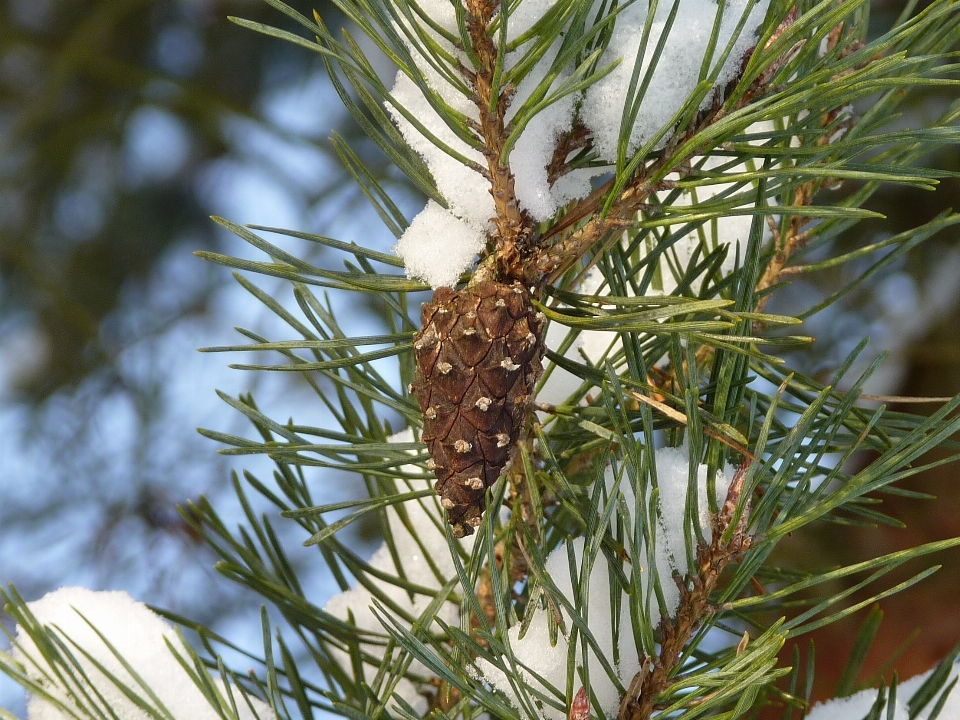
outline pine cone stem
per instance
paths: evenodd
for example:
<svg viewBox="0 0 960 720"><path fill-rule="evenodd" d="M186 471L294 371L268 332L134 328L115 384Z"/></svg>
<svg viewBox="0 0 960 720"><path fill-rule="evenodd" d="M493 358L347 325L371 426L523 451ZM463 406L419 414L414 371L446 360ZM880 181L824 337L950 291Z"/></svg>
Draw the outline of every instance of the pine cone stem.
<svg viewBox="0 0 960 720"><path fill-rule="evenodd" d="M458 291L440 287L429 304L423 305L421 330L415 337L416 378L410 389L420 405L424 420L422 439L431 453L430 467L437 476L436 487L455 537L470 535L481 520L486 490L495 482L512 459L530 413L534 383L542 370L544 317L533 307L530 290L541 278L536 263L535 221L520 209L505 146L508 134L504 116L514 88L497 84L496 75L500 51L490 34L491 22L503 9L499 0L465 0L472 68L460 67L463 76L471 86L479 120L471 124L480 137L496 213L492 220L494 230L487 252L468 286Z"/></svg>

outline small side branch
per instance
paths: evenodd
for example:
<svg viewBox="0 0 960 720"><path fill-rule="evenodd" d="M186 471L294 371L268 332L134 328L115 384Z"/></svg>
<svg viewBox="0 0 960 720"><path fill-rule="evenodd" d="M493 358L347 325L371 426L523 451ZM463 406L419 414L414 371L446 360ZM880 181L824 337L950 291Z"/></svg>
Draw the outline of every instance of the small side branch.
<svg viewBox="0 0 960 720"><path fill-rule="evenodd" d="M724 504L712 520L712 538L709 545L702 544L697 547L697 568L691 578L676 578L680 591L680 605L675 619L665 615L661 620L660 639L661 650L655 662L649 657L645 658L640 672L634 679L621 705L617 720L649 720L658 709L656 700L668 686L679 665L683 650L705 619L716 610L709 599L717 587L722 573L733 562L738 561L750 547L751 539L746 530L749 513L749 500L742 501L746 474L751 461L747 459L738 469L732 481ZM745 503L739 516L736 509ZM725 534L735 524L725 540Z"/></svg>

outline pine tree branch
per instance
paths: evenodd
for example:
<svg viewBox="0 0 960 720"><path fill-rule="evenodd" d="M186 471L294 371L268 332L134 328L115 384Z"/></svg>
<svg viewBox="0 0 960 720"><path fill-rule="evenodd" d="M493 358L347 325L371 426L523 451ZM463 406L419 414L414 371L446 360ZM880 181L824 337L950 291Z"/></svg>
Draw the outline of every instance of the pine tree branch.
<svg viewBox="0 0 960 720"><path fill-rule="evenodd" d="M784 233L770 217L767 221L771 231L776 252L767 265L756 286L757 301L754 312L762 313L771 296L770 290L780 282L783 276L803 270L787 266L791 258L805 248L810 236L806 229L810 218L802 214L792 214ZM826 147L838 133L850 131L854 123L853 118L849 118L828 135L822 131L835 125L841 113L841 108L835 108L821 115L819 125L821 132L815 143L817 147ZM791 206L795 208L809 207L820 190L836 183L829 179L818 178L802 184L794 190ZM740 102L742 106L754 100L765 91L765 86L772 78L774 73L768 69L760 75L757 81ZM832 29L827 38L826 50L831 53L843 38L845 23L839 23ZM767 43L768 48L796 20L797 10L793 9ZM862 40L850 37L839 55L844 59L866 45ZM838 81L884 56L877 54L856 66L834 76L831 81ZM705 364L716 350L710 345L703 345L696 351L697 366ZM656 387L663 390L673 383L674 374L669 368L659 374ZM778 69L796 50L796 46L773 66ZM754 332L759 332L763 326L762 321L753 321ZM712 121L717 120L725 114L722 109Z"/></svg>
<svg viewBox="0 0 960 720"><path fill-rule="evenodd" d="M686 166L695 155L692 151L682 157L676 157L670 152L708 127L721 117L722 106L715 104L713 108L683 133L676 136L665 151L632 180L613 203L607 213L602 213L601 208L617 178L612 178L574 207L566 217L546 234L541 242L544 246L538 258L538 268L548 284L554 284L577 262L588 252L596 248L596 254L602 254L607 243L616 241L618 232L632 227L636 221L636 215L654 194L675 187L674 181L663 179L654 182L647 178L665 175L674 172L684 175ZM560 235L559 239L547 244L553 237ZM585 218L589 218L586 223L576 227ZM567 236L562 233L575 227Z"/></svg>
<svg viewBox="0 0 960 720"><path fill-rule="evenodd" d="M571 170L568 159L572 153L590 147L592 139L590 132L580 119L576 119L572 128L566 132L556 147L553 155L547 167L547 181L551 187L564 175Z"/></svg>
<svg viewBox="0 0 960 720"><path fill-rule="evenodd" d="M604 243L614 242L617 231L632 227L636 214L653 194L674 187L672 182L663 178L671 173L687 174L695 150L679 156L674 153L693 138L732 113L746 107L779 88L773 82L777 73L797 52L803 43L797 43L767 67L729 107L722 101L739 83L749 63L745 61L737 77L729 82L725 92L719 95L710 109L702 113L684 132L675 134L660 156L634 177L611 204L608 195L619 179L613 178L574 206L565 218L554 226L540 241L544 247L538 259L539 269L546 277L546 282L553 284L586 253L598 246L597 255L604 251ZM796 21L797 9L793 7L764 45L763 50L771 48ZM806 189L798 188L795 207L809 206L814 193L826 182L811 181ZM831 51L842 38L845 26L840 22L828 36L828 47ZM851 38L841 55L842 60L865 45L861 40ZM840 108L823 115L821 127L826 128L836 120ZM838 80L867 65L877 58L871 58L833 78ZM791 220L801 226L805 224L804 216L796 216ZM793 240L792 252L798 250L803 241ZM829 143L829 138L819 138L818 145ZM600 210L608 202L609 206L605 213ZM589 217L585 224L576 227L580 222ZM647 178L662 178L654 183ZM563 235L575 226L571 233ZM784 264L790 258L786 254Z"/></svg>
<svg viewBox="0 0 960 720"><path fill-rule="evenodd" d="M573 49L578 31L559 16L509 41L506 27L516 6L497 0L467 0L457 6L457 31L416 20L424 10L417 5L398 13L418 27L407 28L419 49L397 53L416 65L424 51L438 54L428 62L451 87L473 103L466 115L458 103L447 104L438 88L431 88L431 77L409 67L431 107L480 160L467 166L486 180L479 187L492 193L495 214L480 265L461 297L484 302L479 292L473 295L482 280L519 280L527 293L535 285L571 312L547 308L538 316L532 303L522 311L524 320L541 322L544 316L579 333L609 333L618 345L603 356L604 368L584 350L582 364L569 359L575 337L550 355L559 369L568 369L583 382L561 406L541 405L555 416L547 420L549 434L536 427L540 457L529 463L532 431L526 424L509 441L519 450L495 469L505 475L489 496L498 507L509 506L511 513L488 512L468 564L460 554L455 565L456 576L438 577L437 581L458 582L460 594L438 596L438 602L460 605L460 628L446 624L439 633L401 601L386 593L376 601L385 609L379 617L391 640L425 667L399 669L396 677L405 674L422 696L425 684L436 689L427 709L445 717L469 717L480 711L511 719L534 717L542 710L570 710L571 720L583 720L597 700L598 678L591 666L593 656L605 661L617 655L647 653L620 710L621 720L645 720L656 713L684 706L710 712L733 700L701 678L717 676L700 666L685 676L691 656L733 673L761 642L754 638L744 653L715 653L696 647L706 630L718 623L716 613L731 609L756 570L750 558L742 558L753 538L745 533L750 499L743 488L746 464L739 469L720 512L712 519L710 541L701 541L708 530L698 522L683 526L683 541L658 537L653 496L644 494L645 482L661 489L654 466L657 452L649 438L663 428L674 434L670 442L685 438L690 448L688 469L703 463L719 484L724 457L729 454L716 440L754 460L747 446L765 461L752 495L754 534L795 515L809 522L820 498L809 486L812 477L824 476L823 489L843 484L842 461L834 467L828 454L854 453L859 447L882 450L905 434L900 416L893 420L867 415L854 406L857 397L845 398L804 377L787 378L776 395L758 389L747 376L754 368L761 377L774 376L780 371L758 347L764 340L749 337L750 324L773 319L751 312L785 276L810 237L820 238L823 225L807 237L811 217L852 217L860 205L811 209L814 194L831 181L828 173L880 182L902 178L911 183L910 171L873 173L869 164L854 165L853 159L883 142L923 145L919 136L880 140L873 137L829 143L843 126L834 107L843 107L850 99L905 86L909 78L924 78L924 47L902 49L900 36L876 44L887 52L886 67L874 66L858 72L872 61L864 51L847 60L847 56L861 47L842 31L837 18L848 17L860 23L859 4L823 3L798 18L794 9L777 28L762 35L762 50L745 61L738 76L701 112L711 82L702 82L678 109L672 124L661 125L658 136L625 160L623 146L618 156L619 176L579 202L572 203L557 222L555 205L542 211L545 235L537 238L538 226L523 210L523 172L518 182L513 171L521 169L516 158L511 166L510 154L529 117L538 114L552 83L575 62L586 68L593 53L599 60L607 50L602 40ZM376 353L347 352L347 339L322 329L333 320L306 300L302 307L316 327L306 342L272 343L255 338L251 348L289 353L290 361L334 384L337 398L331 406L343 426L342 439L363 451L347 452L330 444L307 444L303 431L291 424L268 427L281 441L245 444L239 439L230 439L237 453L264 452L290 465L321 465L353 470L378 483L411 473L422 481L435 468L409 446L390 454L386 449L374 404L401 410L413 437L420 420L409 398L413 390L394 392L368 368ZM363 339L366 345L389 345L404 351L410 325L404 294L423 286L384 279L366 269L374 257L356 256L364 272L338 273L313 268L279 254L277 249L247 237L270 256L271 263L248 268L297 280L373 292L397 300L396 329ZM377 650L365 640L352 637L334 619L320 616L318 624L334 640L323 639L334 648L349 648L353 670L328 664L341 687L331 692L343 696L351 712L362 712L363 697L383 710L394 688L377 681L370 690L359 688L368 680L363 671L375 662ZM751 232L749 257L741 258L743 272L726 276L721 234L703 225L730 215L778 212L781 216L773 250L761 251L758 222ZM527 695L533 635L525 637L534 617L541 621L550 614L551 643L557 640L558 618L579 631L563 636L570 642L567 674L549 676ZM551 185L577 167L597 167L600 162L587 127L575 120L548 150L547 181ZM544 572L550 553L567 542L572 582L576 564L584 574L610 560L611 606L586 600L592 577L581 575L572 598ZM394 558L401 582L380 567L374 573L337 544L334 525L315 518L310 530L334 567L342 553L344 565L372 595L380 582L407 589L401 559ZM635 551L624 527L631 517L638 538L642 528L650 561L658 550L671 549L684 555L678 594L656 562L644 567L651 584L643 586L639 567L628 567ZM601 607L615 624L629 611L638 647L604 652L595 611ZM585 265L585 257L597 262L609 290L608 299L564 290L571 285L567 270ZM520 104L516 98L527 93L522 81L542 50L562 41L565 48L538 88L544 93ZM643 295L650 287L668 293L661 285L650 285L650 276L661 258L670 265L678 291L660 305ZM635 493L637 518L624 493L612 505L606 495L606 469L627 469L615 481ZM673 248L684 233L695 233L714 241L715 248L703 242L686 265ZM300 499L282 499L285 516L307 522L312 514L336 510L333 504L318 512ZM476 676L465 663L485 661L507 676L504 688ZM371 495L377 496L376 511L402 507L401 494L393 494L369 481ZM694 353L698 345L703 353L717 347L731 350L716 362L706 383L699 368L706 356ZM862 490L837 497L832 508L854 513L864 510L855 504L868 489L861 481ZM538 44L521 67L506 55L534 38ZM275 593L260 577L267 576L250 561L251 571L245 581ZM746 207L774 194L784 200L784 207ZM463 406L463 412L488 409L491 398L485 396ZM653 364L668 354L676 368L668 374ZM624 681L619 669L604 669L618 691ZM787 428L779 410L797 412L797 424ZM752 128L758 121L773 121L777 128L763 132ZM721 305L708 308L691 306L722 296ZM374 197L381 196L375 180L362 177ZM485 222L486 218L462 217L452 202L450 212L461 220ZM367 418L349 405L355 396L361 399ZM367 449L350 436L369 436L375 441ZM659 375L671 391L657 394L654 386ZM874 126L868 121L849 134L860 136ZM399 229L405 224L399 211L388 214ZM571 542L582 542L589 551L578 557ZM577 693L576 675L581 669L586 691ZM713 186L708 201L697 197L698 189ZM876 487L892 481L890 472L882 477L877 470ZM623 246L618 231L628 229L635 231ZM541 497L547 484L557 488L557 496ZM387 535L387 545L395 557L402 551ZM726 309L735 295L742 299L734 313ZM595 398L581 402L592 386L600 388ZM566 570L551 566L549 574L566 578ZM471 310L458 315L473 329ZM897 66L898 52L915 65ZM531 403L526 391L508 398ZM827 35L827 58L820 54L821 40ZM310 350L315 358L298 358L297 350ZM411 587L411 594L427 594L427 586ZM849 43L842 54L835 45L846 37ZM835 87L820 88L835 72ZM514 366L512 357L504 358L499 368ZM750 675L763 659L749 660ZM403 705L400 715L411 718L410 705ZM656 602L656 619L644 613ZM706 59L701 73L714 77ZM446 375L450 368L445 360L437 372ZM801 148L791 145L793 135L801 138ZM442 37L437 43L431 40L434 30ZM642 75L643 63L638 60L635 71ZM420 124L429 132L433 125L423 120ZM408 361L406 382L414 370ZM489 204L476 215L490 214ZM699 491L691 485L688 500ZM769 674L763 681L768 684L777 678ZM463 153L446 153L459 161ZM426 554L421 540L417 556ZM507 108L512 99L522 108ZM417 334L422 349L426 335ZM420 528L407 526L414 537ZM684 692L697 683L697 692ZM250 418L266 426L264 418ZM375 628L377 641L385 637ZM464 548L451 546L454 555ZM390 36L389 20L383 30ZM530 390L537 377L531 373ZM718 497L708 498L714 508ZM650 587L655 595L643 596ZM547 289L546 283L563 285ZM632 582L637 594L628 592ZM764 163L758 171L752 163ZM534 338L542 347L543 337Z"/></svg>

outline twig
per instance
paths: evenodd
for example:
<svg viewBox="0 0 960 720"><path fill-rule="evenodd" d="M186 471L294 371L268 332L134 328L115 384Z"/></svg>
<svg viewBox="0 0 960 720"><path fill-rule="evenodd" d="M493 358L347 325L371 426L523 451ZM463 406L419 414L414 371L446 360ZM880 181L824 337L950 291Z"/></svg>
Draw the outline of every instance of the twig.
<svg viewBox="0 0 960 720"><path fill-rule="evenodd" d="M474 90L473 100L478 110L479 122L475 127L483 142L482 152L486 161L496 213L492 220L496 228L493 250L481 264L473 279L477 282L491 275L499 281L518 279L528 285L535 284L534 264L528 261L534 252L534 220L520 207L516 194L514 176L503 151L508 134L505 121L506 110L515 89L511 86L494 88L499 51L489 32L490 24L500 10L500 0L466 0L466 23L474 53L478 60L478 66L472 71L464 67L459 68Z"/></svg>
<svg viewBox="0 0 960 720"><path fill-rule="evenodd" d="M636 400L655 408L668 417L684 425L689 425L689 419L686 415L655 399L633 391L628 391L629 396ZM757 459L748 449L741 444L708 427L702 427L704 434L715 439L731 448L752 462Z"/></svg>
<svg viewBox="0 0 960 720"><path fill-rule="evenodd" d="M710 109L702 113L694 123L683 132L674 135L666 149L646 167L641 166L637 176L624 188L605 214L600 215L599 211L614 183L613 178L576 205L541 241L542 248L537 264L549 283L555 282L591 248L598 247L602 253L606 243L616 240L615 232L632 226L635 216L652 194L668 188L670 181L649 182L648 178L663 174L664 169L682 173L696 153L692 151L682 156L675 155L673 151L732 111L744 107L768 91L772 74L762 74L732 107L726 108L720 95ZM770 42L778 38L795 19L796 12L791 10ZM592 215L591 219L568 235L550 243L551 238L572 229L582 220ZM741 72L728 84L728 88L734 87L744 72L741 67Z"/></svg>
<svg viewBox="0 0 960 720"><path fill-rule="evenodd" d="M746 474L751 461L747 459L738 469L731 483L724 505L713 518L712 537L709 545L700 544L697 549L697 572L687 582L677 577L680 599L676 619L666 615L661 618L660 641L661 647L657 663L648 665L649 659L645 657L643 667L631 684L631 688L621 704L618 720L649 720L657 709L656 699L668 686L681 657L683 649L706 618L715 611L709 600L727 566L740 559L750 546L752 538L745 532L749 516L749 499L742 500ZM736 525L728 540L723 538L735 519ZM744 501L739 518L736 511Z"/></svg>

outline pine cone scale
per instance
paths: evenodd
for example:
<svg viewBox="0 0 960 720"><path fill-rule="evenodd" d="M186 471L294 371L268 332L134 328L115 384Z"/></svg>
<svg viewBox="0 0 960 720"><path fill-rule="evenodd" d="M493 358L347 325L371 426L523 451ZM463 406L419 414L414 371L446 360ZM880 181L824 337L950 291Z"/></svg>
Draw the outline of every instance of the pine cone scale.
<svg viewBox="0 0 960 720"><path fill-rule="evenodd" d="M441 395L443 399L454 405L459 405L463 399L463 397L472 382L474 374L472 370L457 372L455 370L444 375L438 373L433 376L436 384L435 393Z"/></svg>
<svg viewBox="0 0 960 720"><path fill-rule="evenodd" d="M457 292L442 287L422 309L422 328L415 338L416 380L410 387L424 414L423 441L427 444L437 478L436 487L456 537L471 534L484 509L484 490L495 482L509 462L527 419L533 386L540 373L545 319L533 307L528 289L516 281L512 284L482 281Z"/></svg>
<svg viewBox="0 0 960 720"><path fill-rule="evenodd" d="M422 437L423 442L429 443L435 440L444 440L449 434L456 418L456 405L441 397L438 403L428 405L428 410L424 412L424 423Z"/></svg>
<svg viewBox="0 0 960 720"><path fill-rule="evenodd" d="M425 339L420 337L415 341L414 346L417 353L418 363L423 366L425 372L429 374L433 372L433 368L439 357L441 349L441 345L436 336L432 334Z"/></svg>
<svg viewBox="0 0 960 720"><path fill-rule="evenodd" d="M494 338L501 338L505 337L513 325L516 318L512 317L506 305L506 302L502 300L497 300L503 304L490 307L485 306L480 309L478 313L478 318L490 336Z"/></svg>
<svg viewBox="0 0 960 720"><path fill-rule="evenodd" d="M481 336L474 324L475 316L466 323L459 323L449 337L454 341L457 353L465 366L472 369L478 366L487 355L491 348L489 340Z"/></svg>

